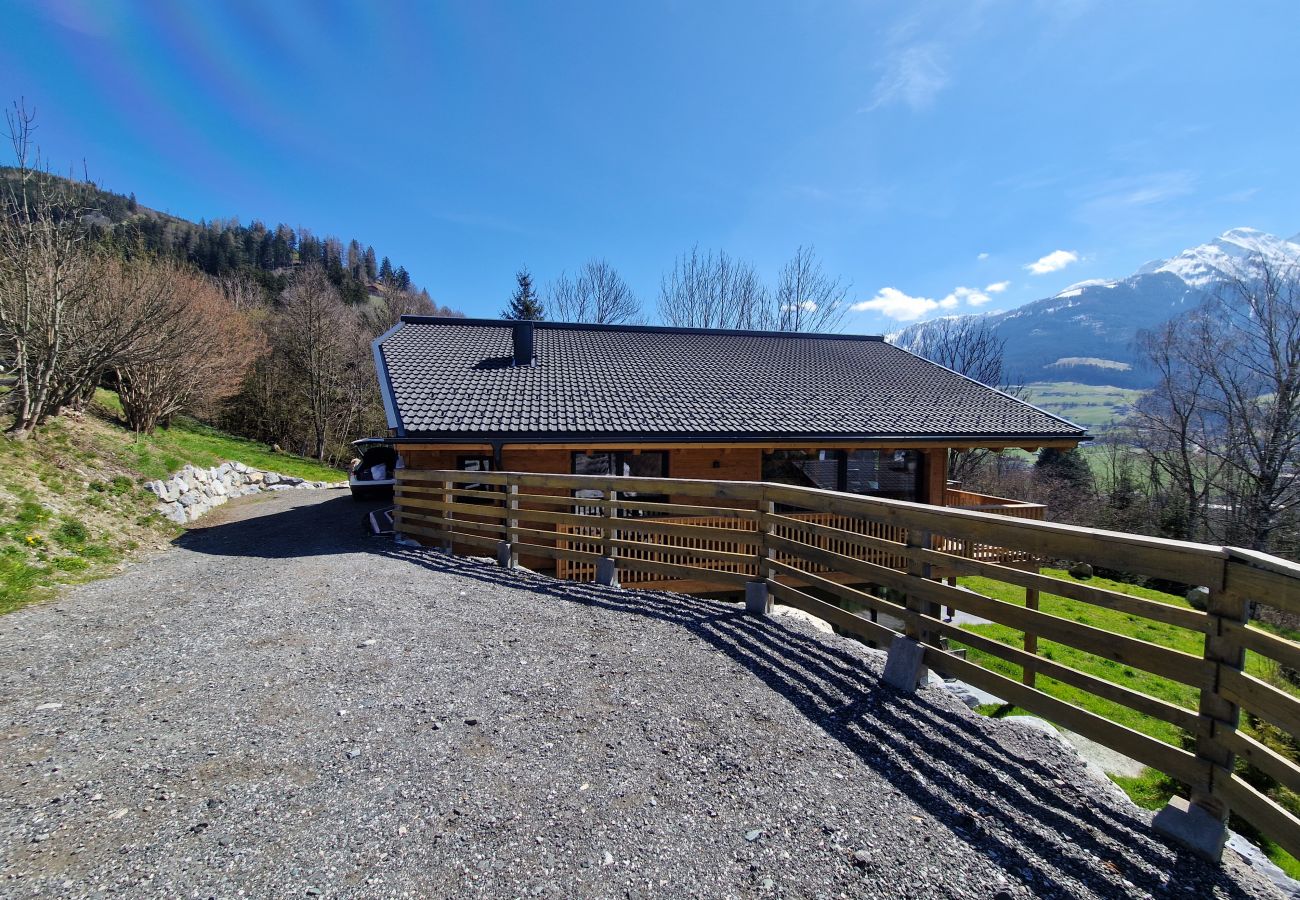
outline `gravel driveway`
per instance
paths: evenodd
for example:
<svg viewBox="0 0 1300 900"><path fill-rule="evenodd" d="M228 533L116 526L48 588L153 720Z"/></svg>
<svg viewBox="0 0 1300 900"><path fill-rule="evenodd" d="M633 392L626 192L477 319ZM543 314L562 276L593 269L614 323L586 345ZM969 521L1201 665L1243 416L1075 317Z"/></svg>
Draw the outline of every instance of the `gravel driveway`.
<svg viewBox="0 0 1300 900"><path fill-rule="evenodd" d="M1144 813L1090 780L1058 742L1031 729L977 718L940 689L902 697L879 684L880 656L787 619L754 620L721 603L563 583L362 536L359 507L341 493L302 491L246 500L224 507L165 553L49 603L0 618L0 893L7 896L362 897L516 896L1101 897L1135 896L1249 898L1276 896L1233 858L1224 870L1211 867L1153 837Z"/></svg>

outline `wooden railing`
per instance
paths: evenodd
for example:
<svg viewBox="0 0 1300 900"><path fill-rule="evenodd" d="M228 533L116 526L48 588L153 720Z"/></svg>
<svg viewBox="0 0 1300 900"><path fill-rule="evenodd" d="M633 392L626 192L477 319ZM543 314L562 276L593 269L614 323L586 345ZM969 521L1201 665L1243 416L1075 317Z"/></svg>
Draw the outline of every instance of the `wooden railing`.
<svg viewBox="0 0 1300 900"><path fill-rule="evenodd" d="M698 582L736 591L758 583L779 601L821 617L848 634L885 647L904 636L920 646L925 663L1167 774L1187 786L1193 804L1223 820L1232 810L1295 856L1300 856L1300 819L1233 771L1239 758L1289 791L1300 792L1300 765L1238 729L1243 710L1300 743L1300 698L1245 671L1247 650L1290 670L1300 671L1300 645L1248 624L1252 601L1300 613L1300 565L1253 552L776 484L509 473L398 470L396 529L449 548L488 547L504 565L539 556L616 572L627 584L649 572L664 587ZM965 550L991 546L1032 558L1069 559L1209 589L1207 611L1168 604L997 562ZM1195 710L1063 664L1038 651L1039 638L1190 687L1198 699ZM1196 654L1039 610L1045 593L1196 635ZM1177 727L1187 739L1176 747L1054 696L1037 687L1039 677L1052 680ZM980 576L1023 591L1023 605L937 582L937 572ZM958 627L940 616L946 606L1023 633L1016 647ZM949 638L1022 669L1019 681L947 652ZM671 496L675 502L646 502L625 494Z"/></svg>
<svg viewBox="0 0 1300 900"><path fill-rule="evenodd" d="M945 491L944 507L987 512L1011 517L1038 520L1044 520L1047 507L1042 504L1025 502L948 487Z"/></svg>

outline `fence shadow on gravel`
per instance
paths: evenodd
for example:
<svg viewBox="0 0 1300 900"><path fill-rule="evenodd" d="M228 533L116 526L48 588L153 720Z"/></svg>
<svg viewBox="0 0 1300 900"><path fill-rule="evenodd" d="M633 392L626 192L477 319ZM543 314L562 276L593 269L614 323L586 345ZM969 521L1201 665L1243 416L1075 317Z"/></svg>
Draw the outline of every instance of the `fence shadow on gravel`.
<svg viewBox="0 0 1300 900"><path fill-rule="evenodd" d="M1075 896L1071 881L1105 897L1124 889L1114 879L1131 881L1133 892L1206 897L1213 885L1225 899L1248 897L1221 869L1158 837L1139 813L1111 809L1095 802L1099 787L1061 783L1055 770L1003 750L975 721L943 711L919 696L900 693L880 682L878 670L851 653L767 619L749 616L729 604L684 595L619 589L566 581L434 551L374 542L373 551L431 570L508 588L529 590L576 604L673 623L734 660L940 822L964 842L1048 896Z"/></svg>
<svg viewBox="0 0 1300 900"><path fill-rule="evenodd" d="M380 541L391 544L391 537L379 538L371 536L365 518L372 510L390 506L389 502L356 503L345 491L331 490L327 499L321 499L321 491L305 490L264 495L252 504L283 498L299 501L298 505L230 521L217 521L211 524L202 519L173 541L174 545L192 551L211 555L277 559L299 558L369 550ZM247 511L256 513L258 505L250 505Z"/></svg>

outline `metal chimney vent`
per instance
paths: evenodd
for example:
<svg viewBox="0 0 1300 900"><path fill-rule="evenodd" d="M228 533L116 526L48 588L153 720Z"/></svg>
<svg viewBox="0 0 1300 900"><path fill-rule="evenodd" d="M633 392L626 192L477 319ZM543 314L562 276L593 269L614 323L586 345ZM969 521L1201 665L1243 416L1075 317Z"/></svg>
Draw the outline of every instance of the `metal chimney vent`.
<svg viewBox="0 0 1300 900"><path fill-rule="evenodd" d="M534 361L534 322L530 320L516 320L512 326L513 362L515 366L531 366Z"/></svg>

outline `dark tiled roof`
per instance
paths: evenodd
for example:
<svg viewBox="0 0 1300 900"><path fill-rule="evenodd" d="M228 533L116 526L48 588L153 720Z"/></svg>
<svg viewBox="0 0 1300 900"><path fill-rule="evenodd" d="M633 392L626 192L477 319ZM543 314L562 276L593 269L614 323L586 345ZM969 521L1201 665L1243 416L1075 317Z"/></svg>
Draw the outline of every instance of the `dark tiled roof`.
<svg viewBox="0 0 1300 900"><path fill-rule="evenodd" d="M604 437L757 439L777 437L916 438L970 437L1083 438L1082 428L876 339L858 336L815 336L753 332L536 323L534 364L512 365L512 326L507 321L410 317L375 343L391 424L402 435L457 439L502 437L547 439Z"/></svg>

